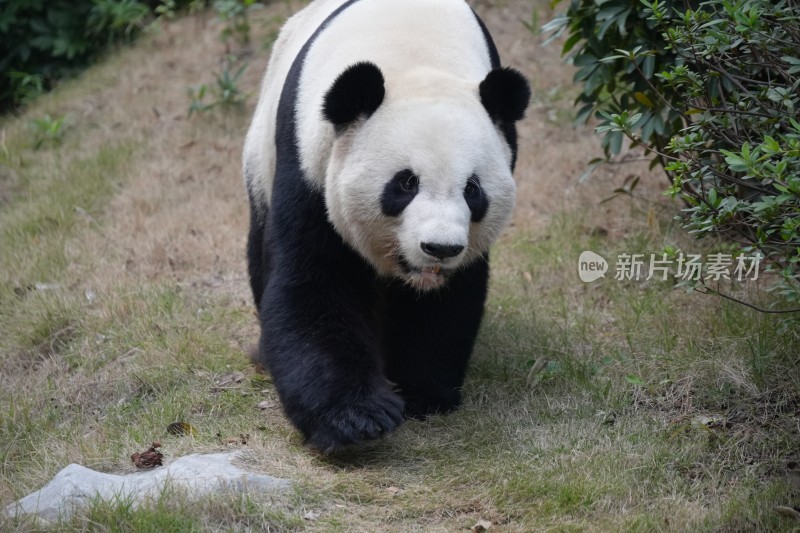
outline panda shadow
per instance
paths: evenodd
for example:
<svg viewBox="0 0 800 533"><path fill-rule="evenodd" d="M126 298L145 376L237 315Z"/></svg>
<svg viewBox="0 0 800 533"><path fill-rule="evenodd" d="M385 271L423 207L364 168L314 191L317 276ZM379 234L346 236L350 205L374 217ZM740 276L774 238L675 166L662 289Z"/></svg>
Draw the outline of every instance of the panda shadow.
<svg viewBox="0 0 800 533"><path fill-rule="evenodd" d="M457 442L461 433L460 428L463 424L459 410L448 414L432 415L423 420L413 419L407 420L393 432L376 439L346 446L326 454L317 450L311 450L320 466L331 467L348 472L363 470L383 470L395 467L405 469L420 467L449 453L460 447L455 445L452 450L448 450L447 443Z"/></svg>
<svg viewBox="0 0 800 533"><path fill-rule="evenodd" d="M336 468L340 470L349 471L362 470L366 468L385 467L392 462L390 449L394 446L386 446L387 440L393 438L389 436L380 439L351 445L336 450L327 454L318 451L314 451L317 459L322 465Z"/></svg>

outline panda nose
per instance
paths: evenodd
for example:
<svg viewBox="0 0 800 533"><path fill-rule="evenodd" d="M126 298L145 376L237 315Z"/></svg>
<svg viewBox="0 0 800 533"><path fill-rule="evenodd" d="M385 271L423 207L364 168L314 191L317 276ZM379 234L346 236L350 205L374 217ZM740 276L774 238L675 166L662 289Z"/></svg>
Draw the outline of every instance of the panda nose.
<svg viewBox="0 0 800 533"><path fill-rule="evenodd" d="M456 256L465 248L461 245L452 245L432 243L422 242L421 247L422 251L429 255L440 259L444 259Z"/></svg>

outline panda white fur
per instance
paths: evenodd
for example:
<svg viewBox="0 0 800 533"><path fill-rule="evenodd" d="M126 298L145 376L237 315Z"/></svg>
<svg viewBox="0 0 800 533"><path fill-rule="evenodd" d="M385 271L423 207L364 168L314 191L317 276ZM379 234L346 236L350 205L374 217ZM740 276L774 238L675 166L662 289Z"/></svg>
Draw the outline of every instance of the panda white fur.
<svg viewBox="0 0 800 533"><path fill-rule="evenodd" d="M522 117L530 96L527 81L515 70L500 67L496 49L482 22L463 0L316 0L289 20L276 40L244 151L244 174L251 206L251 226L248 244L249 273L262 328L258 357L270 371L286 413L311 446L327 452L390 432L406 417L422 417L458 407L460 390L483 310L488 278L488 250L510 217L515 189L512 173L516 152L515 122Z"/></svg>

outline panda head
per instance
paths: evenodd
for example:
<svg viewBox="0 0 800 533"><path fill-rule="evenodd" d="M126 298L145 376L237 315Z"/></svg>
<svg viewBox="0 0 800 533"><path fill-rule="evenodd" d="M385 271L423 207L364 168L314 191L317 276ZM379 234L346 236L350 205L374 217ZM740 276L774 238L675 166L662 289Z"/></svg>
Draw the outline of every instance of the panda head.
<svg viewBox="0 0 800 533"><path fill-rule="evenodd" d="M453 271L483 257L511 216L516 188L512 176L512 151L502 131L522 117L531 94L526 79L512 69L494 69L480 82L472 83L432 71L412 71L397 77L386 91L382 72L373 63L357 63L341 73L324 97L323 116L335 129L335 138L325 178L325 195L329 218L342 237L376 268L379 274L393 276L422 291L442 287Z"/></svg>

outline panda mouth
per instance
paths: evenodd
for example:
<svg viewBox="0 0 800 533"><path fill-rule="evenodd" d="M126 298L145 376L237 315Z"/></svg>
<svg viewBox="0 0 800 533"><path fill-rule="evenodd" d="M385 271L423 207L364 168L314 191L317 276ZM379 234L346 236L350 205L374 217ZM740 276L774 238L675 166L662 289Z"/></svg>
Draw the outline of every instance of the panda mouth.
<svg viewBox="0 0 800 533"><path fill-rule="evenodd" d="M419 273L440 276L444 275L445 271L441 264L435 264L422 267L416 267L409 264L403 256L398 256L398 262L405 274L414 273Z"/></svg>
<svg viewBox="0 0 800 533"><path fill-rule="evenodd" d="M417 267L413 266L407 262L404 257L398 256L397 260L407 282L414 287L422 290L437 288L443 284L449 271L440 264L427 265L423 267Z"/></svg>

